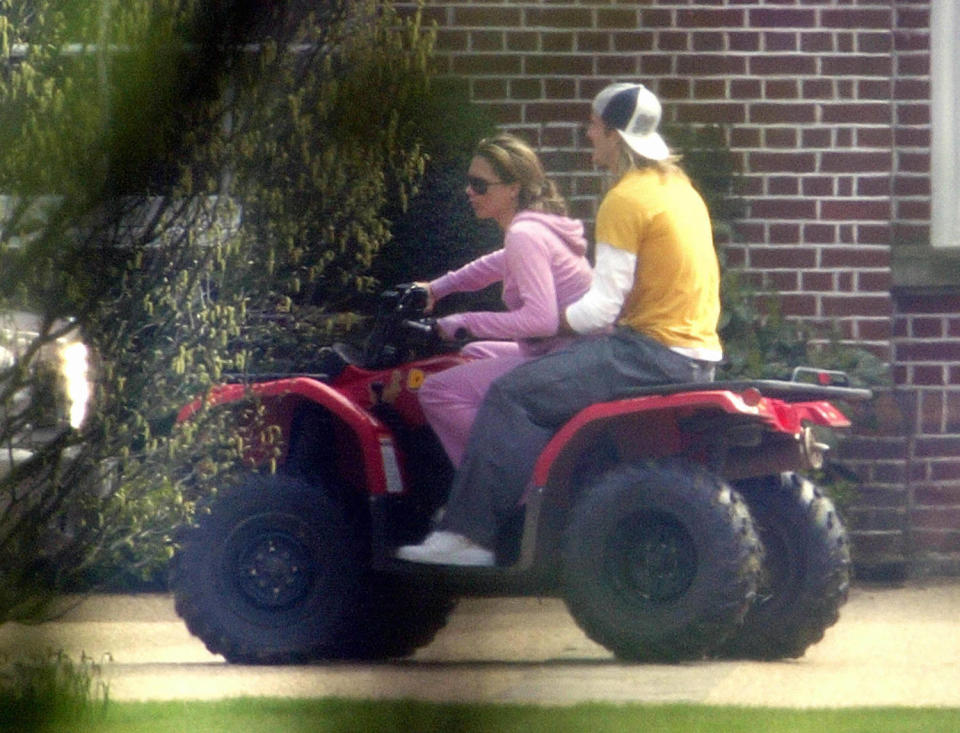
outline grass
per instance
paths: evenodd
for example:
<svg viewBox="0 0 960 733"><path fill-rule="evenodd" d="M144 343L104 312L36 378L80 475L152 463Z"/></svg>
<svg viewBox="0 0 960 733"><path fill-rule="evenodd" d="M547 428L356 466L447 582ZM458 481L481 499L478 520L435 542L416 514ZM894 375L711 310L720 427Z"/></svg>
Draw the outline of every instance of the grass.
<svg viewBox="0 0 960 733"><path fill-rule="evenodd" d="M614 704L586 704L559 706L430 703L410 700L372 701L333 699L302 700L271 698L241 698L211 702L111 702L98 665L86 657L75 663L63 653L52 653L0 667L0 730L21 733L231 733L274 733L377 732L503 733L641 731L648 733L680 731L687 733L825 733L944 733L960 730L960 708L863 708L812 710L686 705Z"/></svg>
<svg viewBox="0 0 960 733"><path fill-rule="evenodd" d="M897 733L945 733L960 730L960 710L920 708L861 708L822 710L805 710L684 705L608 704L585 704L567 707L544 707L528 705L447 704L407 701L292 700L269 698L245 698L214 702L110 703L101 710L88 712L85 724L76 719L64 724L52 720L32 730L69 733L223 733L322 733L326 732L427 733L431 731L465 733L535 733L542 731L561 733L641 731L655 733L663 731L742 733ZM27 730L16 726L8 730Z"/></svg>

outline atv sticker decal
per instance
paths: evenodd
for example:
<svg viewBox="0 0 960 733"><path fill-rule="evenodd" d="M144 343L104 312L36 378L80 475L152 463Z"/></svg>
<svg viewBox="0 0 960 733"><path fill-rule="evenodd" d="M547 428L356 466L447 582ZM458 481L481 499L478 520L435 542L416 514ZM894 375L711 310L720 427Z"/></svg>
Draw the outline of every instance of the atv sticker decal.
<svg viewBox="0 0 960 733"><path fill-rule="evenodd" d="M419 369L411 369L407 375L407 389L411 391L417 391L422 385L426 376L423 371Z"/></svg>

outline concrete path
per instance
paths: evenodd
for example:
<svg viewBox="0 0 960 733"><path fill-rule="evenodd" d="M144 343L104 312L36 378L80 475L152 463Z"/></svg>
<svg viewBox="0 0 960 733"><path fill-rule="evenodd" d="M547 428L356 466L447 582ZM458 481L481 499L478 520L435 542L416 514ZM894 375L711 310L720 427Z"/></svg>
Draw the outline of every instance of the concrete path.
<svg viewBox="0 0 960 733"><path fill-rule="evenodd" d="M411 698L439 701L480 701L567 704L595 700L818 707L865 706L960 706L960 582L921 582L898 588L857 585L837 624L803 659L769 663L701 662L673 665L622 664L582 634L559 601L530 599L464 600L435 641L406 661L377 664L322 664L280 667L252 667L227 664L190 635L174 613L169 595L99 596L88 599L57 622L30 627L10 624L0 627L0 654L7 659L42 649L63 650L77 660L82 653L102 663L111 699L206 699L236 696Z"/></svg>

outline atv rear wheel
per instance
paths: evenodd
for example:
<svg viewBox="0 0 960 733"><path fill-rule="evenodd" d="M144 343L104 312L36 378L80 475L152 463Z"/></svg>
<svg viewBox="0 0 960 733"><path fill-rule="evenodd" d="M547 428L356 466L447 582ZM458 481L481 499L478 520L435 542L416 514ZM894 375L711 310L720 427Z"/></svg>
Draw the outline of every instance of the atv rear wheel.
<svg viewBox="0 0 960 733"><path fill-rule="evenodd" d="M811 482L793 473L742 482L737 485L749 507L765 550L765 564L756 601L745 618L743 626L720 650L723 656L766 660L802 656L808 647L822 639L826 630L838 620L840 607L846 602L850 580L850 551L845 529L831 501Z"/></svg>
<svg viewBox="0 0 960 733"><path fill-rule="evenodd" d="M199 637L210 651L236 663L261 664L297 663L313 659L376 658L407 655L431 637L445 622L451 605L446 597L421 597L396 584L372 588L363 530L349 518L343 507L321 488L288 476L250 476L245 482L219 496L197 527L188 533L172 564L171 581L177 611L193 634Z"/></svg>
<svg viewBox="0 0 960 733"><path fill-rule="evenodd" d="M562 577L566 603L577 623L590 637L625 660L670 661L700 658L715 648L737 627L750 605L758 579L761 549L747 510L739 495L716 477L694 464L672 462L664 464L630 465L615 468L586 488L572 511L566 534Z"/></svg>

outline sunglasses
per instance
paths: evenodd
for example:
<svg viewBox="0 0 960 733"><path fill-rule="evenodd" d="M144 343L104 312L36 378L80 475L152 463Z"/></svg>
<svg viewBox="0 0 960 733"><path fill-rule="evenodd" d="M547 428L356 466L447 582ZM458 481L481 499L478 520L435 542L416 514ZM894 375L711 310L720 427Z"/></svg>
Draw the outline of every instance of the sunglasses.
<svg viewBox="0 0 960 733"><path fill-rule="evenodd" d="M505 182L499 181L489 181L482 178L471 176L467 176L467 182L469 187L478 195L483 195L487 193L489 187L499 185L506 185Z"/></svg>

